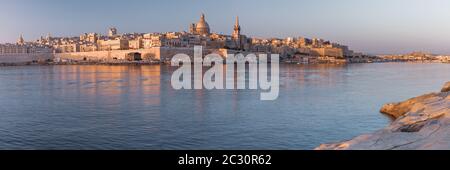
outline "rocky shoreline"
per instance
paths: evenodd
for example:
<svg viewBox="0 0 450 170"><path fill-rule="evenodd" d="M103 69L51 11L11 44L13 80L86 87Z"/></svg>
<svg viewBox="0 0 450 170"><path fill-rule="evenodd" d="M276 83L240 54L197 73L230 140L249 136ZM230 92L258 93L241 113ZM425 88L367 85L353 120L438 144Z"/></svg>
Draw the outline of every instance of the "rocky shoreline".
<svg viewBox="0 0 450 170"><path fill-rule="evenodd" d="M351 140L339 143L331 144L323 144L316 148L316 150L450 150L450 82L447 82L440 92L427 94L407 100L403 102L386 104L382 108L380 112L394 117L395 121L385 128L371 134L362 135Z"/></svg>

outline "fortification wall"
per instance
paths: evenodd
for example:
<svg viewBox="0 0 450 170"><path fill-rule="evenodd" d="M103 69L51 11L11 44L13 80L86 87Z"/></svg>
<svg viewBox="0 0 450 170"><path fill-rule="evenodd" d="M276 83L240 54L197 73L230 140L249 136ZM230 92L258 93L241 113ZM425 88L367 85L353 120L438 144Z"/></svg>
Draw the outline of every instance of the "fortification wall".
<svg viewBox="0 0 450 170"><path fill-rule="evenodd" d="M55 54L55 58L63 60L72 60L79 61L84 60L99 61L120 60L125 60L127 55L131 53L140 53L141 55L144 59L151 58L159 60L161 55L160 54L160 48L153 48L149 49L129 50L124 50L102 51L85 52L63 53L59 53Z"/></svg>
<svg viewBox="0 0 450 170"><path fill-rule="evenodd" d="M40 54L36 53L37 54L0 54L0 63L5 64L10 64L8 63L15 64L20 63L39 62L43 62L49 60L53 60L54 56L53 54L47 53Z"/></svg>
<svg viewBox="0 0 450 170"><path fill-rule="evenodd" d="M128 50L123 50L101 51L86 52L64 53L58 53L54 55L57 60L71 60L80 61L84 60L95 61L102 61L121 60L125 60L127 55L131 53L140 53L143 59L147 59L150 58L163 61L170 61L174 55L182 53L189 55L193 60L194 54L194 48L182 48L178 47L174 48L170 47L157 47L153 48L146 49ZM219 49L203 49L203 57L208 54L212 53L216 53L222 56L226 56L227 50Z"/></svg>

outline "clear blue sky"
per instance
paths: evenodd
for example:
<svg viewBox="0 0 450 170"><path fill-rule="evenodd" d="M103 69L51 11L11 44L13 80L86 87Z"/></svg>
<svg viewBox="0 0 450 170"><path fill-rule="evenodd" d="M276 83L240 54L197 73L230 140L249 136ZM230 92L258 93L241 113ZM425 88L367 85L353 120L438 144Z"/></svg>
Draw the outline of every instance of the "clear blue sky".
<svg viewBox="0 0 450 170"><path fill-rule="evenodd" d="M352 49L373 54L401 53L419 50L437 53L443 53L450 54L450 1L446 0L75 0L2 0L0 7L0 42L15 42L21 32L26 40L35 39L42 35L49 33L56 36L77 36L81 33L88 32L96 32L106 34L107 28L113 26L118 28L119 32L160 32L188 30L188 24L198 20L200 14L204 12L213 32L230 34L236 14L240 16L243 34L256 37L295 37L300 36L321 38L349 45Z"/></svg>

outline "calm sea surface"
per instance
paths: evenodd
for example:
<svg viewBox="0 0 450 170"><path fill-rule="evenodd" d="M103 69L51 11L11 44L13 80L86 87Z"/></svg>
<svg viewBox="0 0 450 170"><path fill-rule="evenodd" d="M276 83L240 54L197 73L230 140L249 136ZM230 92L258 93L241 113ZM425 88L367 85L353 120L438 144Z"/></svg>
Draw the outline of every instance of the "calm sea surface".
<svg viewBox="0 0 450 170"><path fill-rule="evenodd" d="M0 67L0 149L312 149L320 144L344 140L382 128L390 122L389 118L377 113L384 103L399 101L433 91L439 91L445 81L450 81L450 64L393 64L318 65L312 66L290 65L281 65L280 74L280 95L277 101L259 101L260 92L253 90L173 90L170 84L171 73L175 70L168 66L37 66Z"/></svg>

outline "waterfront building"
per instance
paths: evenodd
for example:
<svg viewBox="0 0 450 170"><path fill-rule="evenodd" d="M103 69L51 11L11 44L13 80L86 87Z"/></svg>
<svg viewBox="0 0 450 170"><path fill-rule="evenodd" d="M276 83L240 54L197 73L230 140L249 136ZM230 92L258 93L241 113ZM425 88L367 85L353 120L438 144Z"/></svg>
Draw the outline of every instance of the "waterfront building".
<svg viewBox="0 0 450 170"><path fill-rule="evenodd" d="M163 35L159 34L145 34L144 37L143 41L143 45L144 49L147 49L155 47L162 47L165 43L165 37Z"/></svg>
<svg viewBox="0 0 450 170"><path fill-rule="evenodd" d="M124 39L122 39L118 38L120 39L110 40L99 40L97 41L98 49L101 51L120 50L128 50L129 48L129 41Z"/></svg>
<svg viewBox="0 0 450 170"><path fill-rule="evenodd" d="M0 45L0 54L23 54L28 52L28 48L26 46L17 44L7 44L3 45Z"/></svg>
<svg viewBox="0 0 450 170"><path fill-rule="evenodd" d="M56 53L65 53L80 52L80 45L78 44L64 44L62 45L57 45L53 46L54 49Z"/></svg>
<svg viewBox="0 0 450 170"><path fill-rule="evenodd" d="M144 44L141 37L138 37L138 38L131 40L129 40L129 49L140 49L144 48Z"/></svg>
<svg viewBox="0 0 450 170"><path fill-rule="evenodd" d="M320 48L311 48L311 51L312 55L319 56L328 57L339 58L343 59L344 58L344 54L342 49L338 48L322 47Z"/></svg>
<svg viewBox="0 0 450 170"><path fill-rule="evenodd" d="M97 43L97 40L99 40L99 35L96 33L85 33L79 36L79 38L80 41L83 41L91 43Z"/></svg>
<svg viewBox="0 0 450 170"><path fill-rule="evenodd" d="M44 53L52 53L52 49L48 47L44 46L38 46L30 44L25 45L13 44L0 44L0 54L25 54Z"/></svg>
<svg viewBox="0 0 450 170"><path fill-rule="evenodd" d="M80 46L80 52L89 52L98 51L98 48L96 44L83 44L81 45Z"/></svg>
<svg viewBox="0 0 450 170"><path fill-rule="evenodd" d="M450 63L450 56L446 56L440 55L442 56L437 56L436 59L440 62L446 63Z"/></svg>

